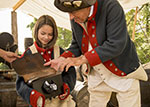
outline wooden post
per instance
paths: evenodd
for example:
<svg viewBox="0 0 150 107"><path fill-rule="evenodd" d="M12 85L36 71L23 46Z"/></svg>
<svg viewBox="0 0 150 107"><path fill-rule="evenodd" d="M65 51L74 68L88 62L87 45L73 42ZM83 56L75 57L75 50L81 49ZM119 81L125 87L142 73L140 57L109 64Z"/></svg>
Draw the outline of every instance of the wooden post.
<svg viewBox="0 0 150 107"><path fill-rule="evenodd" d="M136 7L135 15L134 18L134 22L132 35L132 41L136 40L135 39L135 30L137 18L137 15L138 7Z"/></svg>
<svg viewBox="0 0 150 107"><path fill-rule="evenodd" d="M14 11L16 10L27 0L19 0L13 7L13 11L11 13L11 22L12 34L14 37L14 43L18 45L18 34L17 21L17 13ZM17 48L16 53L18 53L18 49Z"/></svg>
<svg viewBox="0 0 150 107"><path fill-rule="evenodd" d="M18 34L17 21L17 13L14 11L12 11L11 14L11 24L12 34L14 38L14 43L18 45ZM16 53L18 53L18 49L17 48Z"/></svg>

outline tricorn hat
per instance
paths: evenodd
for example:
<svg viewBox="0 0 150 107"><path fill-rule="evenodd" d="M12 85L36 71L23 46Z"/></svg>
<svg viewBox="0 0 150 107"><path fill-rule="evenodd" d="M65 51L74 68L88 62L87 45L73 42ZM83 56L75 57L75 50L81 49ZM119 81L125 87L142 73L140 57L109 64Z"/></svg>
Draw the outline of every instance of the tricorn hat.
<svg viewBox="0 0 150 107"><path fill-rule="evenodd" d="M84 8L88 7L92 5L97 1L95 0L55 0L54 3L55 6L59 9L64 12L71 12Z"/></svg>

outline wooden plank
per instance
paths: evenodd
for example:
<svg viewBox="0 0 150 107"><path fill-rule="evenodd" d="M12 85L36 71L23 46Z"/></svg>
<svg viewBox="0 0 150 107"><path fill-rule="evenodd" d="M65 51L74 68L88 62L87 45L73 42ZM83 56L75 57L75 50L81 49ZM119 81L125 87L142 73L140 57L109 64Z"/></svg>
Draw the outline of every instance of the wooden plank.
<svg viewBox="0 0 150 107"><path fill-rule="evenodd" d="M13 11L17 10L26 0L20 0L16 3L17 4L13 6Z"/></svg>
<svg viewBox="0 0 150 107"><path fill-rule="evenodd" d="M15 72L14 69L0 69L0 72Z"/></svg>

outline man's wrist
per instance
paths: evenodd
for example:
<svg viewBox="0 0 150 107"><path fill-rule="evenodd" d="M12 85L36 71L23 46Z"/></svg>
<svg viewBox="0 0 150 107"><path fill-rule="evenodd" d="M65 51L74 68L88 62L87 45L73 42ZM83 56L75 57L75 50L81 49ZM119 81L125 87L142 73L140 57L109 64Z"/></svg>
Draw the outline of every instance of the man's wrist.
<svg viewBox="0 0 150 107"><path fill-rule="evenodd" d="M83 55L82 54L81 59L85 65L86 63L87 65L88 61L87 58Z"/></svg>
<svg viewBox="0 0 150 107"><path fill-rule="evenodd" d="M63 60L66 59L66 58L62 56L58 57Z"/></svg>
<svg viewBox="0 0 150 107"><path fill-rule="evenodd" d="M6 53L4 50L0 49L0 57L4 58L4 57Z"/></svg>

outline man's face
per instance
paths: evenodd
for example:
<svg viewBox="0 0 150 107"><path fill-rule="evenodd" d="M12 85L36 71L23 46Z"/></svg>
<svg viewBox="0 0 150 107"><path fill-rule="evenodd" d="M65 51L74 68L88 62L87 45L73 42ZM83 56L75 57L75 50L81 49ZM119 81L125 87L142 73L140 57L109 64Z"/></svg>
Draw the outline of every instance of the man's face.
<svg viewBox="0 0 150 107"><path fill-rule="evenodd" d="M85 8L75 11L69 13L70 18L71 20L73 19L76 21L74 22L81 23L82 23L86 21L89 15L90 11L90 7L86 7L88 8Z"/></svg>

